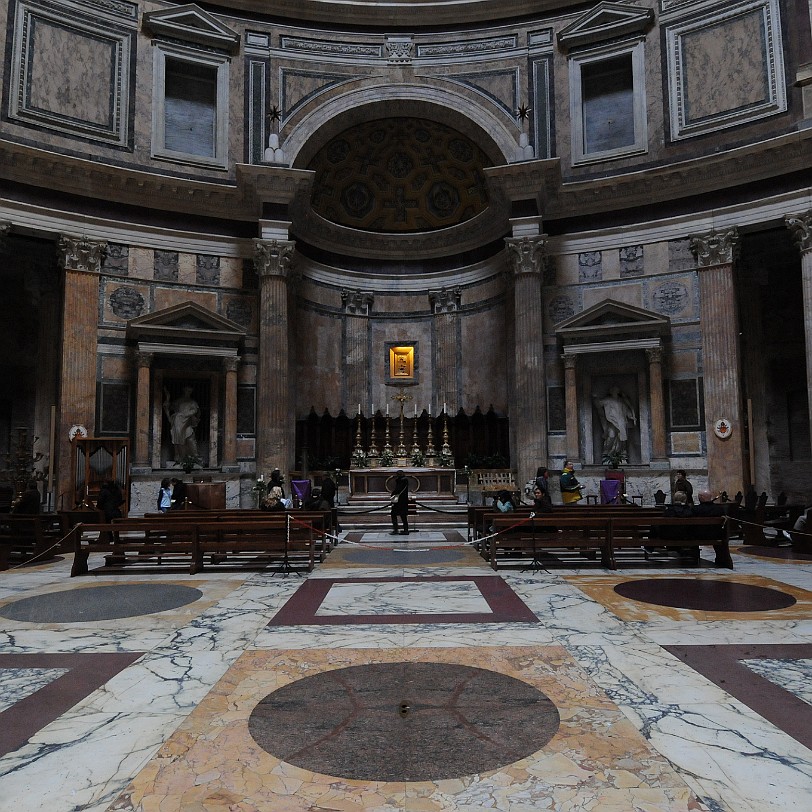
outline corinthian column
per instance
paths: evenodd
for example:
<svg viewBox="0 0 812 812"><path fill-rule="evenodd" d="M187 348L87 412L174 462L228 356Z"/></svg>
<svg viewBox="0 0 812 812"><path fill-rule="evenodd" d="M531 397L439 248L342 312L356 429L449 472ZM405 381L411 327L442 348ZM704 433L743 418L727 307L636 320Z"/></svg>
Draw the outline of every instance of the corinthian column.
<svg viewBox="0 0 812 812"><path fill-rule="evenodd" d="M288 296L288 277L292 266L295 244L292 240L255 240L255 263L260 282L258 398L256 466L259 472L271 472L276 466L284 472L288 470L292 461L293 440L295 421L290 408Z"/></svg>
<svg viewBox="0 0 812 812"><path fill-rule="evenodd" d="M95 432L95 421L97 338L99 298L99 273L107 243L91 241L84 237L62 235L58 242L58 262L64 273L63 335L60 375L60 407L58 443L59 453L57 495L63 495L69 486L71 458L68 439L69 428L75 424L84 425L91 437ZM73 507L73 495L67 494L64 503L66 507Z"/></svg>
<svg viewBox="0 0 812 812"><path fill-rule="evenodd" d="M430 290L428 294L434 318L433 353L435 414L440 414L442 407L445 403L451 416L455 415L459 409L457 381L457 352L460 344L459 337L460 328L459 319L459 311L461 300L461 289L457 287L452 289Z"/></svg>
<svg viewBox="0 0 812 812"><path fill-rule="evenodd" d="M343 398L345 411L351 415L352 404L367 404L369 359L368 342L369 316L374 298L371 292L344 289L341 293L344 312L344 357L345 361L344 382L345 389ZM366 411L365 405L361 408Z"/></svg>
<svg viewBox="0 0 812 812"><path fill-rule="evenodd" d="M577 355L565 354L563 358L565 371L565 407L566 429L566 454L568 460L577 461L580 457L580 437L577 392Z"/></svg>
<svg viewBox="0 0 812 812"><path fill-rule="evenodd" d="M808 394L810 429L812 437L812 210L796 216L786 216L785 221L801 253L801 266L806 358L806 381Z"/></svg>
<svg viewBox="0 0 812 812"><path fill-rule="evenodd" d="M740 386L739 324L734 285L733 265L738 246L738 234L736 228L723 233L716 232L691 238L691 248L698 261L703 360L709 486L712 491L727 490L730 494L743 489L745 479L744 442L744 427ZM718 420L729 422L729 430L722 439L715 434L715 427Z"/></svg>
<svg viewBox="0 0 812 812"><path fill-rule="evenodd" d="M229 357L224 359L223 363L225 374L225 397L223 426L224 430L224 435L222 465L224 470L237 468L237 373L240 357Z"/></svg>
<svg viewBox="0 0 812 812"><path fill-rule="evenodd" d="M134 467L148 468L150 464L150 455L149 442L151 406L150 401L150 379L153 354L148 352L138 352L135 357L137 369L135 431L135 444L133 458Z"/></svg>
<svg viewBox="0 0 812 812"><path fill-rule="evenodd" d="M506 248L514 281L514 394L510 421L518 480L520 484L532 478L538 465L547 465L547 423L545 402L546 382L543 347L541 276L545 237L539 235L506 238Z"/></svg>

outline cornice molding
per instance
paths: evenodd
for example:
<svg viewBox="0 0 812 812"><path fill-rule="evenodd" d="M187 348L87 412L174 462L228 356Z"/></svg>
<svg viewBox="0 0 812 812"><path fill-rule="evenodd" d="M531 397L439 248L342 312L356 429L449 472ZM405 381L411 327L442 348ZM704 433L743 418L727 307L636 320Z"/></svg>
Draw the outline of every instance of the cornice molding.
<svg viewBox="0 0 812 812"><path fill-rule="evenodd" d="M237 164L235 168L236 181L215 182L190 178L178 178L124 166L117 166L65 155L7 141L0 140L0 176L5 180L87 198L104 200L113 203L143 207L147 200L150 209L218 218L228 217L238 221L256 221L261 215L263 203L289 204L298 193L307 194L313 181L314 172L274 166Z"/></svg>

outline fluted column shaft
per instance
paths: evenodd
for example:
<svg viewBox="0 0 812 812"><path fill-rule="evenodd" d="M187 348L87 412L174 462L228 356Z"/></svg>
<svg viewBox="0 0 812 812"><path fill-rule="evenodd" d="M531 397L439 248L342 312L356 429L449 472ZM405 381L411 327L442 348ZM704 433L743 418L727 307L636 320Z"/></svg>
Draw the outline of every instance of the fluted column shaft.
<svg viewBox="0 0 812 812"><path fill-rule="evenodd" d="M71 479L71 457L68 433L73 424L85 425L90 437L94 435L95 428L97 337L100 269L106 244L79 237L63 235L58 241L58 261L64 273L63 334L60 375L60 399L61 409L58 422L59 476L57 493L65 496L64 500L57 499L57 505L73 506L73 495L67 493Z"/></svg>
<svg viewBox="0 0 812 812"><path fill-rule="evenodd" d="M237 466L237 370L239 358L234 357L225 359L224 363L225 371L225 381L224 426L224 434L222 466Z"/></svg>
<svg viewBox="0 0 812 812"><path fill-rule="evenodd" d="M733 264L738 242L737 231L722 232L693 238L690 244L698 259L703 361L709 486L713 492L724 490L733 493L744 489L745 479L744 448L744 427L740 381L739 321L736 302ZM729 421L730 429L725 438L718 437L715 432L716 422L722 420Z"/></svg>
<svg viewBox="0 0 812 812"><path fill-rule="evenodd" d="M663 355L662 348L658 347L646 351L649 367L649 391L651 422L651 452L653 460L664 460L667 456L665 406L664 402L663 389L662 359Z"/></svg>
<svg viewBox="0 0 812 812"><path fill-rule="evenodd" d="M566 428L566 450L567 458L574 461L580 459L580 437L577 392L577 355L564 355L565 377L565 406Z"/></svg>
<svg viewBox="0 0 812 812"><path fill-rule="evenodd" d="M545 240L543 236L505 238L514 281L514 395L511 413L511 424L519 482L525 482L532 478L538 465L547 465L547 423L545 397L546 379L544 362L541 284L541 270Z"/></svg>
<svg viewBox="0 0 812 812"><path fill-rule="evenodd" d="M806 381L808 396L810 431L812 437L812 209L800 215L786 217L786 223L801 253L801 267L806 359Z"/></svg>
<svg viewBox="0 0 812 812"><path fill-rule="evenodd" d="M345 389L343 395L345 412L354 416L360 403L363 413L367 410L369 357L368 343L369 317L374 295L369 292L346 290L342 290L342 301L344 308L344 365L343 376Z"/></svg>
<svg viewBox="0 0 812 812"><path fill-rule="evenodd" d="M290 406L288 300L288 277L292 264L295 242L286 240L257 240L255 259L260 282L258 398L256 466L259 472L270 472L276 467L285 472L289 469L292 459L292 428L295 424Z"/></svg>
<svg viewBox="0 0 812 812"><path fill-rule="evenodd" d="M136 357L137 371L136 396L135 431L134 465L141 467L150 467L150 448L149 444L151 411L150 404L150 377L153 358L153 353L138 353Z"/></svg>
<svg viewBox="0 0 812 812"><path fill-rule="evenodd" d="M434 392L435 414L441 413L445 403L450 415L455 415L459 409L457 379L457 354L459 346L459 309L461 301L461 288L448 289L444 288L440 290L429 290L430 305L434 314L433 336Z"/></svg>

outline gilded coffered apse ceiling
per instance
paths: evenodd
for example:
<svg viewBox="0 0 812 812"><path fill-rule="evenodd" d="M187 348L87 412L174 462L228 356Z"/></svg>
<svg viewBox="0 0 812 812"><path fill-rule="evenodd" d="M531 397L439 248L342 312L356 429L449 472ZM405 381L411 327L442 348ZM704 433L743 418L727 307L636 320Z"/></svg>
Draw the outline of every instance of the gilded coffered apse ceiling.
<svg viewBox="0 0 812 812"><path fill-rule="evenodd" d="M388 118L367 122L351 127L332 139L315 155L308 168L316 173L311 202L314 210L326 220L342 226L380 233L409 233L431 231L464 223L484 211L489 204L483 168L491 164L482 150L464 135L442 124L418 118Z"/></svg>

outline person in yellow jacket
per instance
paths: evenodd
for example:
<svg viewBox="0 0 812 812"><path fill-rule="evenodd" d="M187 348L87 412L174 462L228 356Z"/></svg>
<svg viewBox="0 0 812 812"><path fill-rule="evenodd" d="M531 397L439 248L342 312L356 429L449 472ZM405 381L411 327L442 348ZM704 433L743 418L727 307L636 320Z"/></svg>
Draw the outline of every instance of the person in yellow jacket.
<svg viewBox="0 0 812 812"><path fill-rule="evenodd" d="M560 486L562 498L564 504L576 503L583 498L581 491L584 486L580 484L574 474L572 462L568 460L564 464L562 472L560 476Z"/></svg>

